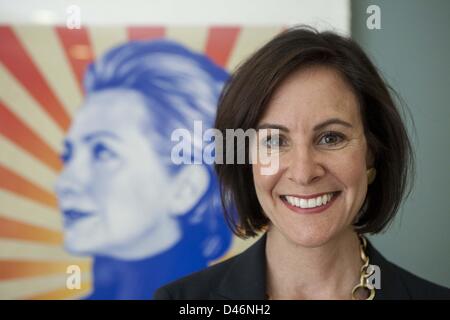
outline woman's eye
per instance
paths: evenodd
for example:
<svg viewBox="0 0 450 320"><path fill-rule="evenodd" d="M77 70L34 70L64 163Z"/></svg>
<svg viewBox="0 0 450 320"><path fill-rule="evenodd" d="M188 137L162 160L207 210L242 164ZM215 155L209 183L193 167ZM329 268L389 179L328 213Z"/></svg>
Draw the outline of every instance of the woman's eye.
<svg viewBox="0 0 450 320"><path fill-rule="evenodd" d="M65 143L63 152L60 156L61 159L64 164L65 164L69 161L72 156L72 146L67 143Z"/></svg>
<svg viewBox="0 0 450 320"><path fill-rule="evenodd" d="M319 142L319 145L324 145L335 146L342 142L344 139L344 137L340 134L333 132L328 132L322 136Z"/></svg>
<svg viewBox="0 0 450 320"><path fill-rule="evenodd" d="M264 138L262 142L263 146L267 147L268 148L278 148L284 145L284 141L282 137L278 136L269 136L265 138Z"/></svg>
<svg viewBox="0 0 450 320"><path fill-rule="evenodd" d="M93 146L93 156L95 160L100 161L106 161L117 158L117 154L107 147L102 143L98 143Z"/></svg>

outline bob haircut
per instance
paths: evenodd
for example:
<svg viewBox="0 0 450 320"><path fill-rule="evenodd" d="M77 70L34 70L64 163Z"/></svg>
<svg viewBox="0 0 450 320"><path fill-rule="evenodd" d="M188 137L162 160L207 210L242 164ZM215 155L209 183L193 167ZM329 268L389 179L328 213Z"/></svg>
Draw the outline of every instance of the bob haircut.
<svg viewBox="0 0 450 320"><path fill-rule="evenodd" d="M225 136L226 129L255 129L265 111L274 92L289 75L301 69L313 66L327 66L336 70L351 87L358 101L368 147L372 153L377 176L373 183L369 185L365 200L353 224L358 233L378 233L386 229L396 214L403 198L410 194L414 173L414 154L404 123L391 94L399 98L395 92L382 78L374 65L356 42L330 31L320 32L308 26L299 26L284 31L258 50L236 70L225 86L220 97L215 126ZM228 224L234 233L241 238L253 237L266 228L269 222L257 198L250 163L234 164L216 164L215 169L220 182L222 203ZM245 147L245 157L249 159L248 143ZM235 146L234 155L241 146ZM219 151L226 153L226 147Z"/></svg>

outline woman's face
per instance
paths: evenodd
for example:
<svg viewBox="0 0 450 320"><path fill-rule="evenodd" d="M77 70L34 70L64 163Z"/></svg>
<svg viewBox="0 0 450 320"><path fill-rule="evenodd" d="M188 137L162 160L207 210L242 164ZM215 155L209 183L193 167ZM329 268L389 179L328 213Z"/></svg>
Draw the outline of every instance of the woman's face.
<svg viewBox="0 0 450 320"><path fill-rule="evenodd" d="M89 96L79 111L67 135L63 154L64 168L57 182L56 189L63 217L65 233L65 247L69 252L81 254L101 254L124 258L139 256L141 252L132 252L141 245L145 245L145 255L152 255L164 250L179 238L178 224L175 219L169 215L165 191L168 187L169 180L165 170L151 145L149 138L144 135L142 129L145 121L149 116L142 98L139 94L130 90L106 90Z"/></svg>
<svg viewBox="0 0 450 320"><path fill-rule="evenodd" d="M258 125L259 128L274 128L279 130L275 137L275 130L269 130L265 135L263 130L258 131L258 147L266 149L270 157L278 157L279 168L274 175L261 175L261 166L257 163L253 164L254 184L259 201L270 222L269 232L276 232L295 244L307 247L318 247L345 231L351 230L352 223L363 203L367 192L368 149L357 99L349 86L336 71L330 68L317 66L296 72L286 79L277 90L269 103L268 108Z"/></svg>

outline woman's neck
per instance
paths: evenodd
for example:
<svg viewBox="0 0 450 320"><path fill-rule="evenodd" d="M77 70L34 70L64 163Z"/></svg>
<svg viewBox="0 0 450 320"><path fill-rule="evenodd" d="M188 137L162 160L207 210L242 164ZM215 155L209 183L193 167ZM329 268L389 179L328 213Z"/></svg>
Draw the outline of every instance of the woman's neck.
<svg viewBox="0 0 450 320"><path fill-rule="evenodd" d="M352 230L347 230L319 247L309 248L295 244L275 229L269 229L267 236L266 252L267 260L267 293L271 299L350 299L352 288L358 283L362 264L360 256L358 235Z"/></svg>
<svg viewBox="0 0 450 320"><path fill-rule="evenodd" d="M130 262L137 261L148 258L149 257L158 255L174 247L181 239L181 230L178 222L172 219L168 219L161 223L151 230L144 233L141 236L130 239L123 244L112 245L108 248L102 250L102 255L112 257L119 260L130 261Z"/></svg>

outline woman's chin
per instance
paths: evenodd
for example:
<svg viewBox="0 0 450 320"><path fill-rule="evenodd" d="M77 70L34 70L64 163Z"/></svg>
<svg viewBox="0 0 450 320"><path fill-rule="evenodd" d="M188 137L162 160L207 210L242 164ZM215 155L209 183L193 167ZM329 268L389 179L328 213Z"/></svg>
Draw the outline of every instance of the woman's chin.
<svg viewBox="0 0 450 320"><path fill-rule="evenodd" d="M78 247L71 244L70 245L64 244L64 249L70 254L76 256L90 256L91 254L88 250L82 249Z"/></svg>
<svg viewBox="0 0 450 320"><path fill-rule="evenodd" d="M330 241L334 237L334 233L329 230L324 230L321 228L312 228L314 229L298 230L294 232L285 233L285 236L294 244L301 247L308 248L314 248L322 246Z"/></svg>
<svg viewBox="0 0 450 320"><path fill-rule="evenodd" d="M93 243L92 242L86 243L85 241L81 241L68 238L66 234L64 241L64 248L69 254L79 256L90 256L95 254L96 252L95 247L94 249L92 245Z"/></svg>

